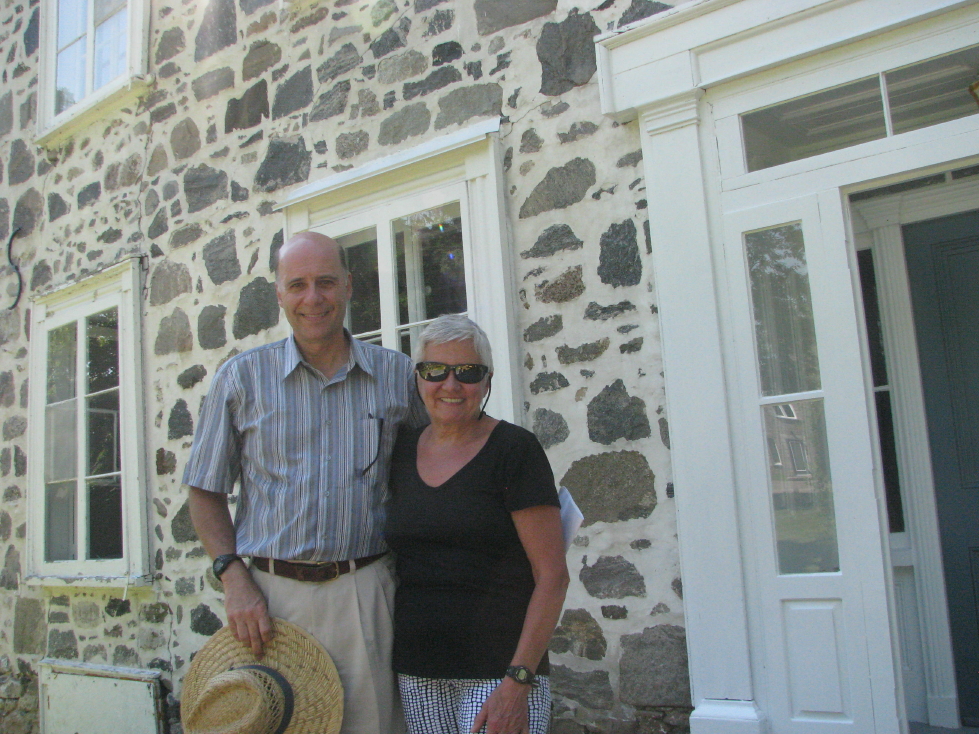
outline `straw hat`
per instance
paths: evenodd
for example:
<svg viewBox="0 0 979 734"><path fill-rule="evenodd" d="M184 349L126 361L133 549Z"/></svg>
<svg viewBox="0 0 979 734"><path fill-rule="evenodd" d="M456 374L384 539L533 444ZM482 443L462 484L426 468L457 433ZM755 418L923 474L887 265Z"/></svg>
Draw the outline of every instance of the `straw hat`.
<svg viewBox="0 0 979 734"><path fill-rule="evenodd" d="M186 734L338 734L343 714L343 693L337 669L329 655L315 639L299 627L283 620L273 618L274 636L272 642L264 646L264 657L256 659L250 648L235 639L228 627L221 628L197 653L184 680L180 714Z"/></svg>

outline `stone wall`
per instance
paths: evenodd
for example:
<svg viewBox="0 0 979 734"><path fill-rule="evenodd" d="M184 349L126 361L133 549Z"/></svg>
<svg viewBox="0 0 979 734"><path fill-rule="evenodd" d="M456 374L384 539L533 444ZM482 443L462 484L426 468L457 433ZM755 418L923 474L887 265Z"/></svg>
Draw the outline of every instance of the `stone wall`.
<svg viewBox="0 0 979 734"><path fill-rule="evenodd" d="M0 13L0 53L5 58L0 89L0 241L17 229L12 255L24 278L24 296L13 310L18 280L10 265L0 266L0 553L0 730L15 732L36 728L36 664L41 657L160 669L170 690L170 730L179 731L175 702L191 656L223 622L222 594L191 525L179 480L202 397L217 366L231 355L287 334L276 305L270 263L284 233L276 203L295 186L360 165L487 118L501 117L514 275L519 287L525 422L547 447L558 481L571 489L586 518L568 558L573 583L551 648L557 732L685 732L689 689L657 315L637 124L619 125L600 113L593 36L668 9L652 0L361 0L191 0L151 3L149 61L155 81L138 102L117 107L52 150L35 146L39 3L6 1ZM152 584L126 590L26 586L23 582L26 526L29 297L83 277L134 253L147 256L143 317Z"/></svg>

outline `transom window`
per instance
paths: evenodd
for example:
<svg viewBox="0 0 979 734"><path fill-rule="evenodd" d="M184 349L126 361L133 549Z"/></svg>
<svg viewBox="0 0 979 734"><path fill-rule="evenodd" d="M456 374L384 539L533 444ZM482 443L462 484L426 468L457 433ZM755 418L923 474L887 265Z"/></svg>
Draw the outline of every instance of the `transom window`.
<svg viewBox="0 0 979 734"><path fill-rule="evenodd" d="M748 172L755 171L979 113L979 45L964 49L749 112L740 117Z"/></svg>

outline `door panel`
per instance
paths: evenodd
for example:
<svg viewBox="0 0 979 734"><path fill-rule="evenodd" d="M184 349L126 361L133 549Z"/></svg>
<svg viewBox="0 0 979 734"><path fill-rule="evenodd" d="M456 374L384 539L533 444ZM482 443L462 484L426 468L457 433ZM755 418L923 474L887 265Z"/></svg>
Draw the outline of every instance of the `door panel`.
<svg viewBox="0 0 979 734"><path fill-rule="evenodd" d="M979 397L979 211L973 211L904 226L903 231L929 434L960 711L962 723L971 726L979 725L979 543Z"/></svg>

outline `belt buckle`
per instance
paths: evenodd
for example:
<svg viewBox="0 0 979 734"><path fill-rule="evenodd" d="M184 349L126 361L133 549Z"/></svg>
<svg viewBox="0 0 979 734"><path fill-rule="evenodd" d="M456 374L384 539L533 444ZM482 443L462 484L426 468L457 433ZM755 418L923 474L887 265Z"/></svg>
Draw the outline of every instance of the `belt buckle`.
<svg viewBox="0 0 979 734"><path fill-rule="evenodd" d="M329 581L336 580L340 575L340 565L336 562L329 562L322 567L327 573L327 577L324 581Z"/></svg>

